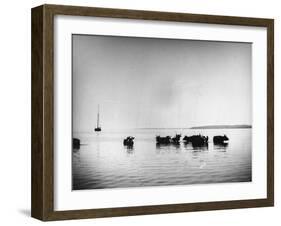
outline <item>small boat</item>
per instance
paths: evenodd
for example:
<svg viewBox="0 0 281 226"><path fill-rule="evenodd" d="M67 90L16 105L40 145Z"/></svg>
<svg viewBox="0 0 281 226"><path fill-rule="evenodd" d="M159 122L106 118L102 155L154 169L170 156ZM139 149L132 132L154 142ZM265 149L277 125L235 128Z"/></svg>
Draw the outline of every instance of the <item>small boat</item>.
<svg viewBox="0 0 281 226"><path fill-rule="evenodd" d="M96 132L100 132L101 130L101 128L99 124L100 123L99 120L100 116L99 111L99 106L98 104L98 108L97 119L97 125L95 129L93 130Z"/></svg>
<svg viewBox="0 0 281 226"><path fill-rule="evenodd" d="M134 140L135 138L131 136L129 136L123 140L123 145L125 146L129 146L130 147L134 145Z"/></svg>
<svg viewBox="0 0 281 226"><path fill-rule="evenodd" d="M96 132L100 132L102 130L100 129L102 128L98 127L93 130Z"/></svg>

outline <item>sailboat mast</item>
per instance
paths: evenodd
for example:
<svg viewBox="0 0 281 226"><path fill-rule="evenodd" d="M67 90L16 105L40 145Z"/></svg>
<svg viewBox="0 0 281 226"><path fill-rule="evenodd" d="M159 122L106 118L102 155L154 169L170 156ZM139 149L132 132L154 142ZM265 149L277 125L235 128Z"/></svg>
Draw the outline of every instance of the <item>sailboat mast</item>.
<svg viewBox="0 0 281 226"><path fill-rule="evenodd" d="M98 108L97 121L97 128L99 128L99 106L98 104Z"/></svg>

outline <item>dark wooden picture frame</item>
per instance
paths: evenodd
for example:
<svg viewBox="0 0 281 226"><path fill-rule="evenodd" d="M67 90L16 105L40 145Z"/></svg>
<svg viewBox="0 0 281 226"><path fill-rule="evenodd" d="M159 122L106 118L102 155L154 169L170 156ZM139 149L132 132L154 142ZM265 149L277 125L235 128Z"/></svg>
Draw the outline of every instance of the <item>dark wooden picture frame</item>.
<svg viewBox="0 0 281 226"><path fill-rule="evenodd" d="M32 196L31 209L32 217L45 221L56 220L108 217L136 215L169 213L195 211L227 209L274 206L274 20L270 19L238 17L175 13L102 8L81 7L54 5L43 5L32 9L32 123ZM87 209L64 211L54 211L54 152L53 148L54 110L53 97L54 99L54 64L53 60L54 48L54 15L88 16L147 20L168 21L231 25L265 27L267 30L267 198L263 199L255 199L232 201L204 202L205 203L184 203L164 205L145 206L114 208Z"/></svg>

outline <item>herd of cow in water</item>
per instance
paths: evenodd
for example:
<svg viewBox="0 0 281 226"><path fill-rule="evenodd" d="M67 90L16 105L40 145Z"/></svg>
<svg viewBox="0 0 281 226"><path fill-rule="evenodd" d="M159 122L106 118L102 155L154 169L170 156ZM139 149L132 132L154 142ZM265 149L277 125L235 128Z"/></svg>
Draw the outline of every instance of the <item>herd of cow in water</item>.
<svg viewBox="0 0 281 226"><path fill-rule="evenodd" d="M202 147L207 146L209 141L209 137L198 134L199 135L185 136L184 136L182 140L184 144L192 144L193 147ZM176 145L180 145L181 139L181 134L177 134L173 137L169 136L160 137L162 136L156 136L156 144L159 145L171 145L169 144ZM217 145L224 145L228 143L229 139L226 135L222 135L224 136L214 136L213 139L213 143ZM123 140L124 147L125 146L126 146L130 147L134 145L134 141L135 137L129 136Z"/></svg>
<svg viewBox="0 0 281 226"><path fill-rule="evenodd" d="M185 136L183 137L182 142L185 144L192 144L193 147L203 147L208 145L209 141L209 137L198 134L199 135ZM181 139L181 134L177 134L173 137L169 136L160 137L162 136L156 136L156 145L180 145ZM225 135L222 136L214 136L213 139L213 143L216 145L226 145L230 139ZM135 137L131 136L127 136L123 141L123 145L129 147L133 147ZM75 149L79 149L80 147L80 140L76 138L73 138L73 148Z"/></svg>

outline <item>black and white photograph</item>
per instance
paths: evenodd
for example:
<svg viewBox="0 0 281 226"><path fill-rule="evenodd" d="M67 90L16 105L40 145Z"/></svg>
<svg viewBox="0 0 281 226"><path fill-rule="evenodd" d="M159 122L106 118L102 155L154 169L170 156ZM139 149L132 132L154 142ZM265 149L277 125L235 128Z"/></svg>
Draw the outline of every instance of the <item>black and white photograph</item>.
<svg viewBox="0 0 281 226"><path fill-rule="evenodd" d="M243 183L252 181L252 44L247 42L237 42L159 38L72 34L72 190L130 188L138 187L187 185L221 183Z"/></svg>

